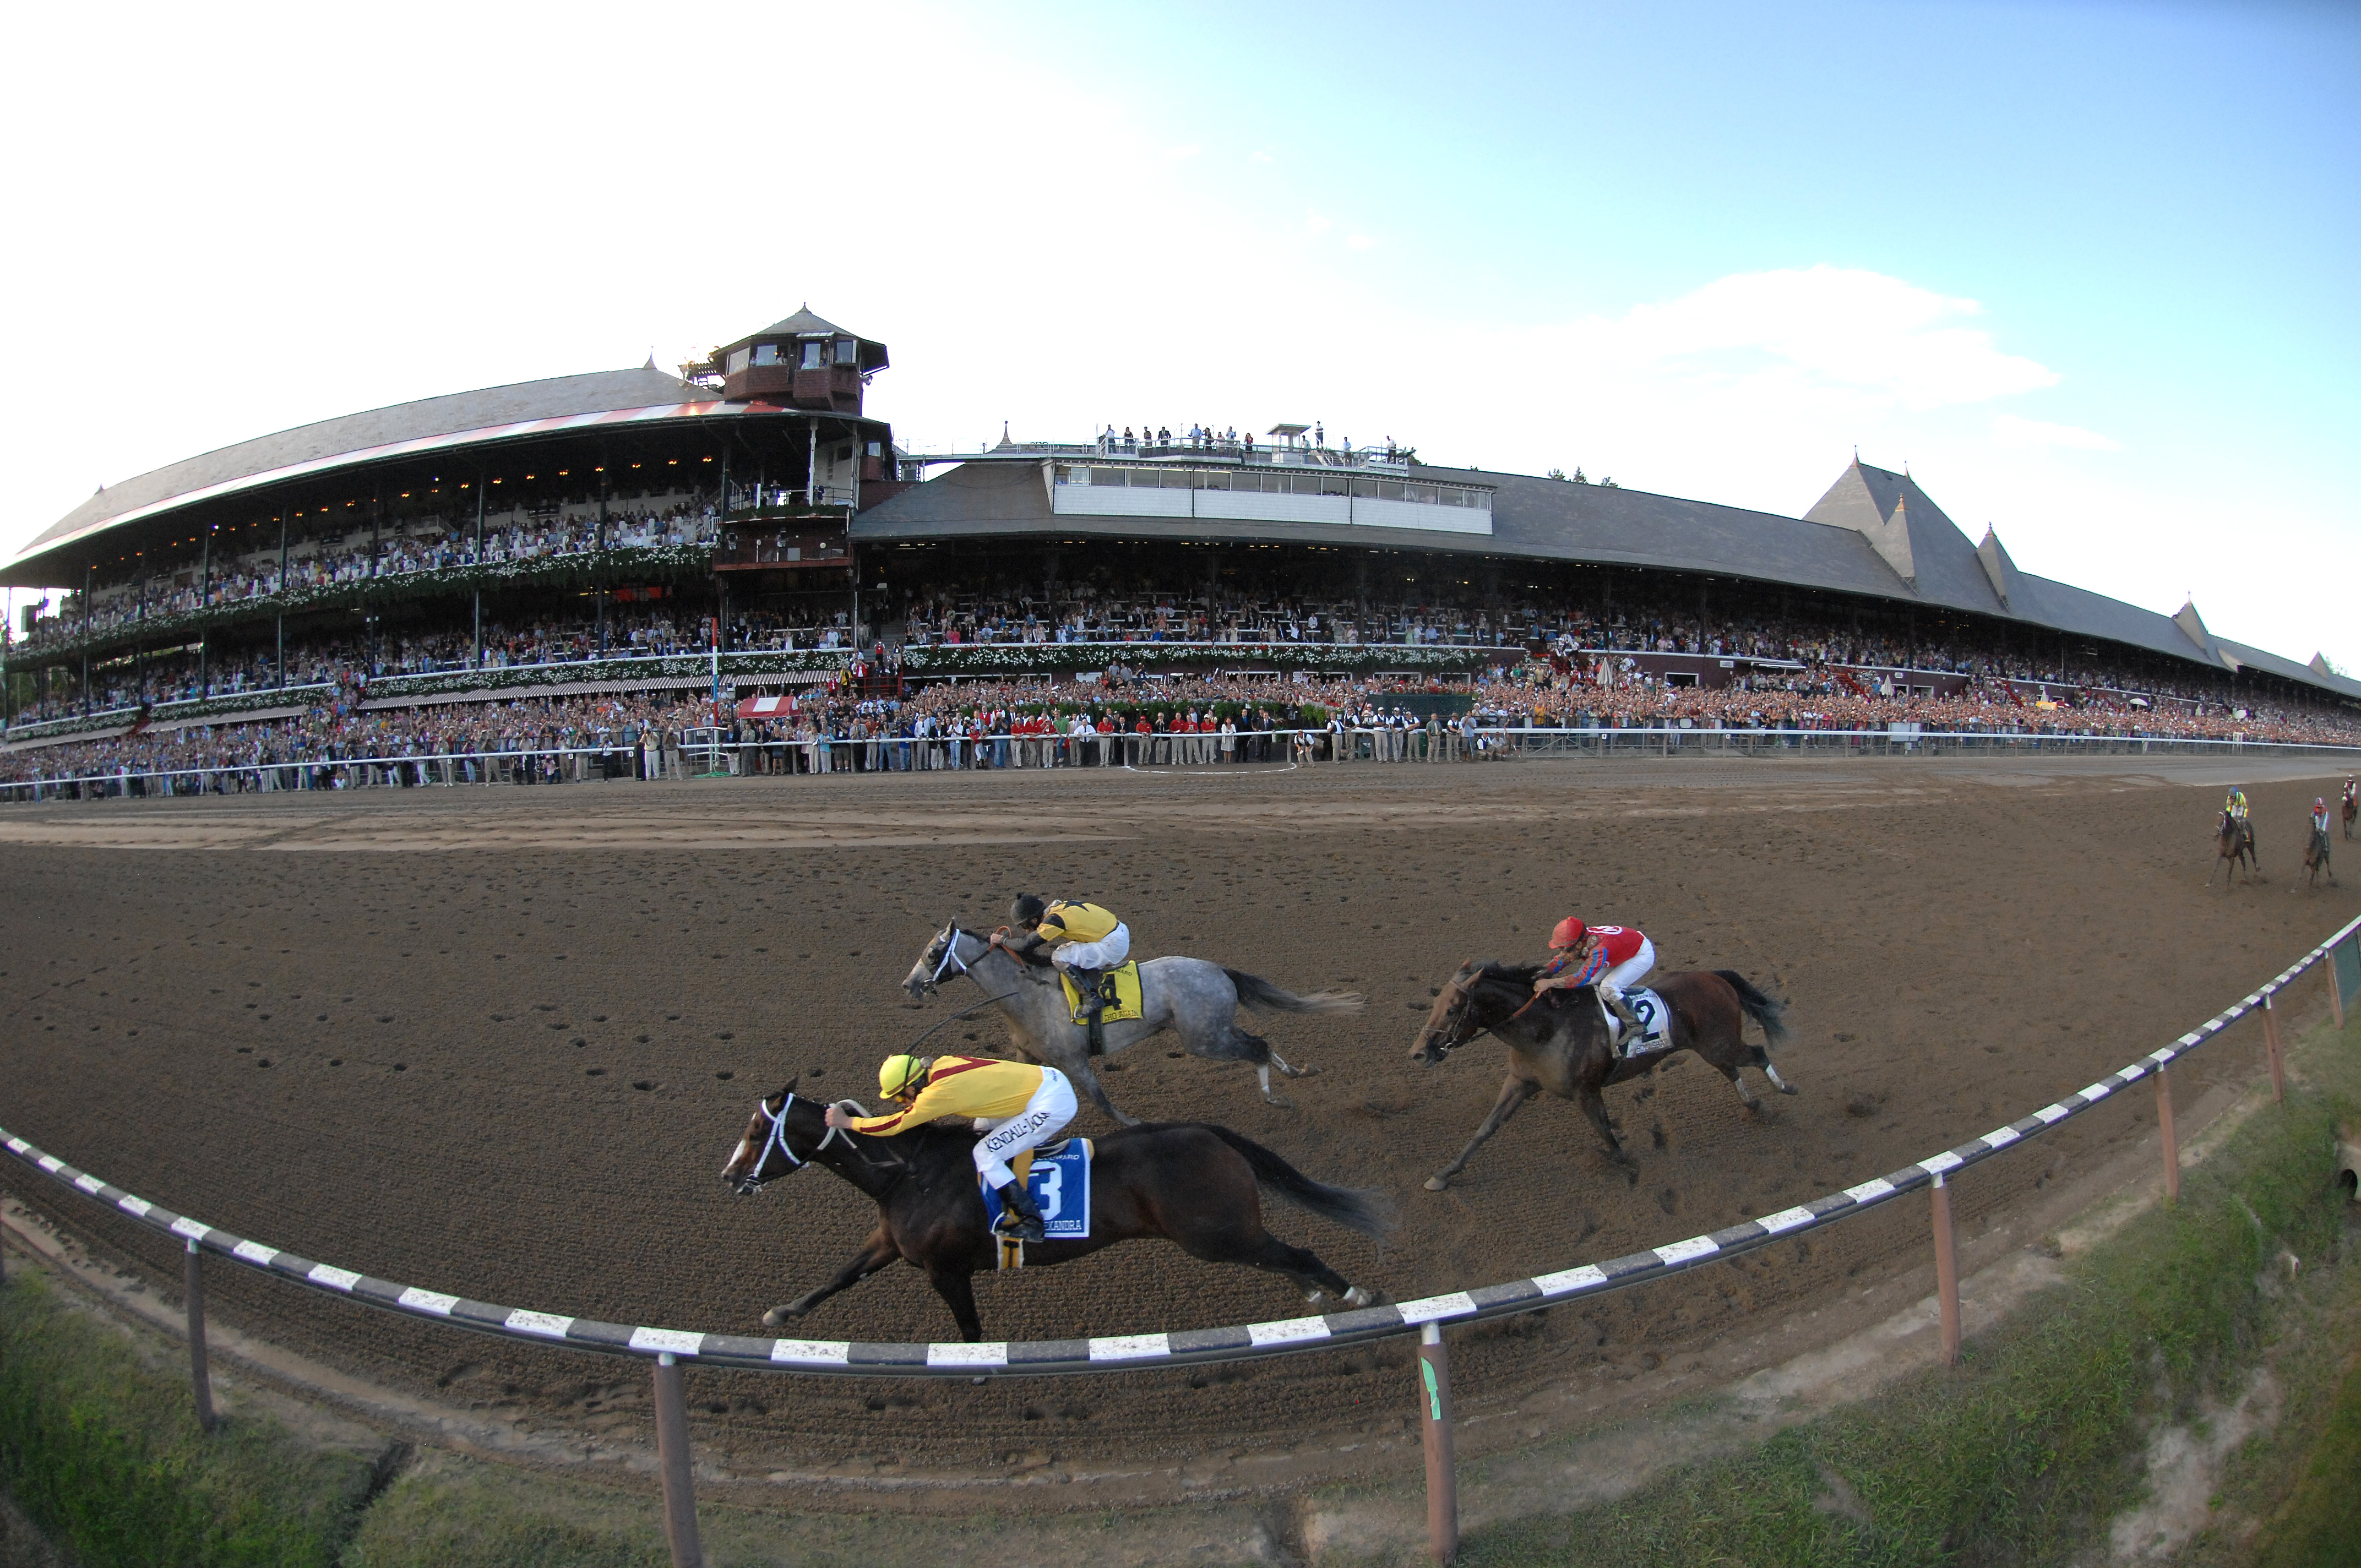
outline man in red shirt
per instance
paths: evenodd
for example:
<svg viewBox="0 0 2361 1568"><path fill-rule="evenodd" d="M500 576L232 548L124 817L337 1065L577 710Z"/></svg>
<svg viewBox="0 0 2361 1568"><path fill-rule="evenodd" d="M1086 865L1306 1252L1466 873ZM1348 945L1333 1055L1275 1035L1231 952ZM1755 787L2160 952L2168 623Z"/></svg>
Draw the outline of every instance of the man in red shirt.
<svg viewBox="0 0 2361 1568"><path fill-rule="evenodd" d="M1638 929L1611 925L1591 926L1571 916L1559 923L1550 938L1554 956L1535 981L1535 994L1552 989L1594 984L1601 1000L1635 1036L1644 1026L1624 1000L1623 992L1637 985L1655 968L1655 951L1651 941Z"/></svg>

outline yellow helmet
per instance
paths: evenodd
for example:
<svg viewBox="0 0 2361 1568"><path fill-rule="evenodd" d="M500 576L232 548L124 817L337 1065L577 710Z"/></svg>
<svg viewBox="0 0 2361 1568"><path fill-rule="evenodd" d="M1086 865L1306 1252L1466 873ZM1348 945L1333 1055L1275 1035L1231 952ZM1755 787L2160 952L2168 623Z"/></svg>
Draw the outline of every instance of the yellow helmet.
<svg viewBox="0 0 2361 1568"><path fill-rule="evenodd" d="M930 1065L930 1059L916 1058L906 1054L896 1054L886 1058L881 1065L879 1075L880 1092L888 1100L899 1099L923 1086Z"/></svg>

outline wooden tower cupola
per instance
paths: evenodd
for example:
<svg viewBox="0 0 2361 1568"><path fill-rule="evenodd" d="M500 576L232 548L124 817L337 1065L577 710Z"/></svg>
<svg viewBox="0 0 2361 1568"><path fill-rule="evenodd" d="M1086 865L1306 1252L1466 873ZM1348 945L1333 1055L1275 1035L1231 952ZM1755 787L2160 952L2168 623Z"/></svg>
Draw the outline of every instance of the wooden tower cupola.
<svg viewBox="0 0 2361 1568"><path fill-rule="evenodd" d="M889 366L886 345L860 337L817 316L806 306L786 319L715 351L715 361L723 377L723 396L730 400L758 400L802 410L858 415L862 412L863 389L868 377Z"/></svg>

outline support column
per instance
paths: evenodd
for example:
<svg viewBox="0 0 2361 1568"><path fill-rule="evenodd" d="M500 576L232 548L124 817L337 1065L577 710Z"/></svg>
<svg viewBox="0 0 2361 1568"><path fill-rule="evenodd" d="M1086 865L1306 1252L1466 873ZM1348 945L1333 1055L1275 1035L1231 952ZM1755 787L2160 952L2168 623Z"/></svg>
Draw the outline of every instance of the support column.
<svg viewBox="0 0 2361 1568"><path fill-rule="evenodd" d="M1931 1193L1933 1238L1935 1253L1942 1361L1945 1365L1955 1365L1959 1362L1961 1339L1961 1320L1958 1281L1958 1267L1950 1194L1943 1173L1934 1177Z"/></svg>
<svg viewBox="0 0 2361 1568"><path fill-rule="evenodd" d="M201 612L210 607L210 544L214 527L209 524L205 529L201 543L200 598L199 609ZM200 698L210 696L209 654L209 628L200 626L200 674L199 693Z"/></svg>
<svg viewBox="0 0 2361 1568"><path fill-rule="evenodd" d="M483 667L483 640L481 609L480 574L484 562L484 543L486 514L488 504L488 483L485 471L480 469L477 484L478 506L477 514L474 554L478 583L473 593L474 655L473 668L479 670Z"/></svg>
<svg viewBox="0 0 2361 1568"><path fill-rule="evenodd" d="M2168 1199L2176 1201L2180 1196L2180 1177L2169 1066L2158 1066L2156 1074L2156 1085L2159 1127L2165 1168L2165 1186Z"/></svg>
<svg viewBox="0 0 2361 1568"><path fill-rule="evenodd" d="M197 1242L191 1238L186 1244L184 1261L184 1291L189 1354L194 1407L201 1430L211 1431L216 1423L211 1398L204 1319L201 1251Z"/></svg>
<svg viewBox="0 0 2361 1568"><path fill-rule="evenodd" d="M1422 1324L1418 1357L1421 1386L1418 1391L1427 1487L1430 1553L1438 1563L1451 1563L1455 1558L1458 1543L1458 1520L1449 1372L1445 1348L1436 1323Z"/></svg>
<svg viewBox="0 0 2361 1568"><path fill-rule="evenodd" d="M276 585L276 593L280 602L274 618L277 678L278 686L283 690L287 685L285 661L284 620L284 595L287 584L289 510L282 498L279 568Z"/></svg>
<svg viewBox="0 0 2361 1568"><path fill-rule="evenodd" d="M2284 1105L2284 1077L2282 1049L2270 994L2267 993L2263 1001L2263 1016L2268 1058L2275 1093L2275 1102Z"/></svg>
<svg viewBox="0 0 2361 1568"><path fill-rule="evenodd" d="M684 1376L672 1353L660 1353L653 1374L658 1453L663 1491L665 1533L674 1568L702 1568L703 1561L697 1524L689 1440L686 1432Z"/></svg>
<svg viewBox="0 0 2361 1568"><path fill-rule="evenodd" d="M603 455L599 468L600 486L597 533L597 561L599 576L597 596L598 657L604 660L608 651L607 617L608 583L607 564L609 483Z"/></svg>

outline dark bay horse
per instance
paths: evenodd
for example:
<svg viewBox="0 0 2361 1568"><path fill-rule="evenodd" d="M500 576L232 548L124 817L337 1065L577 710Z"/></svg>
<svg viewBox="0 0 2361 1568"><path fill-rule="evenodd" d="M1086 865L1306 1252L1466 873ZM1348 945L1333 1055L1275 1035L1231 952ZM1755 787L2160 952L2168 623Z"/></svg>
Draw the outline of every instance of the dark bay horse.
<svg viewBox="0 0 2361 1568"><path fill-rule="evenodd" d="M2307 874L2307 887L2316 887L2324 874L2331 885L2336 884L2331 863L2329 837L2324 828L2309 829L2307 846L2303 858L2303 868Z"/></svg>
<svg viewBox="0 0 2361 1568"><path fill-rule="evenodd" d="M2217 823L2216 859L2205 884L2209 888L2223 861L2231 861L2230 883L2235 883L2239 865L2243 861L2249 882L2258 880L2253 831L2250 820L2239 818L2225 810L2219 814Z"/></svg>
<svg viewBox="0 0 2361 1568"><path fill-rule="evenodd" d="M1751 1017L1763 1028L1767 1048L1776 1048L1787 1036L1783 1003L1765 996L1735 970L1683 971L1655 976L1652 985L1674 1014L1669 1047L1647 1056L1619 1058L1610 1047L1604 1015L1594 992L1587 987L1554 990L1536 997L1532 988L1539 967L1470 959L1442 988L1412 1046L1411 1058L1432 1067L1480 1033L1490 1031L1510 1048L1510 1070L1495 1106L1458 1157L1425 1183L1428 1190L1442 1191L1481 1146L1532 1095L1543 1090L1576 1102L1599 1134L1612 1160L1631 1165L1601 1098L1604 1087L1651 1072L1680 1050L1689 1049L1727 1076L1751 1110L1760 1103L1741 1079L1741 1067L1756 1066L1783 1094L1797 1093L1773 1067L1766 1048L1749 1046L1742 1039L1743 1023Z"/></svg>
<svg viewBox="0 0 2361 1568"><path fill-rule="evenodd" d="M1376 1301L1375 1293L1349 1283L1311 1251L1283 1243L1264 1229L1260 1201L1262 1191L1367 1236L1381 1235L1395 1224L1390 1201L1381 1191L1334 1188L1305 1177L1279 1156L1224 1127L1199 1124L1139 1124L1096 1140L1093 1166L1089 1238L1027 1244L1026 1266L1055 1266L1130 1239L1164 1236L1201 1261L1245 1265L1283 1275L1314 1302L1329 1293L1357 1308ZM879 1223L859 1253L827 1283L763 1314L763 1323L774 1329L807 1316L818 1304L901 1259L924 1271L971 1343L983 1338L971 1277L998 1266L972 1157L976 1136L964 1124L939 1124L886 1138L826 1127L824 1102L798 1098L794 1081L760 1102L721 1177L741 1197L809 1164L822 1166L877 1202Z"/></svg>

